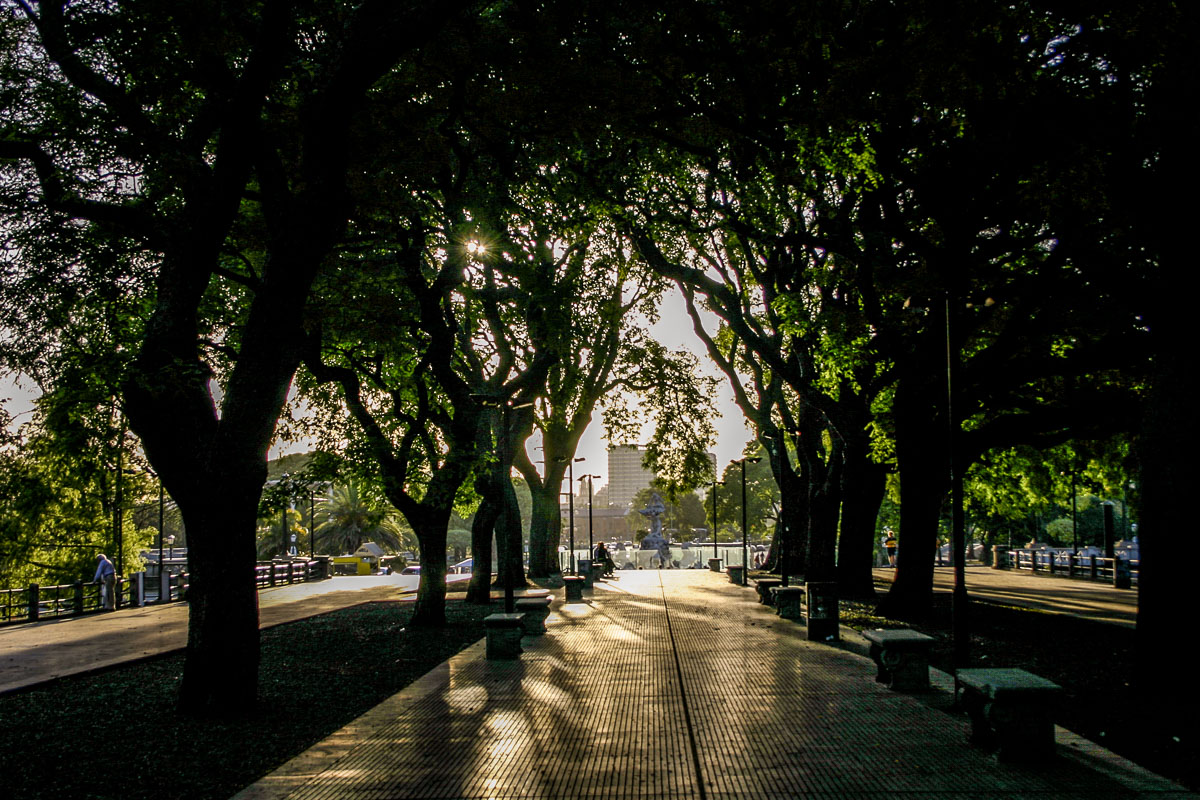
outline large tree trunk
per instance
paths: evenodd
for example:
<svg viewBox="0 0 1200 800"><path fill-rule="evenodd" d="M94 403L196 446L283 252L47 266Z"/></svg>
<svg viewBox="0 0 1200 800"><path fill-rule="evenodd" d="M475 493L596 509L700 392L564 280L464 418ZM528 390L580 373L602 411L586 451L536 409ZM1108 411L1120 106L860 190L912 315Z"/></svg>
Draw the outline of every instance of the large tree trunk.
<svg viewBox="0 0 1200 800"><path fill-rule="evenodd" d="M799 577L805 575L808 546L808 493L804 479L791 467L790 463L776 458L771 464L781 496L780 517L768 555L767 568L773 572L781 572L781 556L785 536L789 576Z"/></svg>
<svg viewBox="0 0 1200 800"><path fill-rule="evenodd" d="M923 381L920 376L901 382L897 389L894 409L896 432L896 448L901 490L901 523L898 540L896 579L880 605L886 615L902 618L920 617L929 611L932 597L934 559L941 508L948 487L949 463L944 443L946 439L944 421L938 410L943 404L944 386L939 386L936 376L926 372Z"/></svg>
<svg viewBox="0 0 1200 800"><path fill-rule="evenodd" d="M547 578L560 573L558 550L561 534L561 518L559 510L557 487L530 483L532 503L531 512L529 578Z"/></svg>
<svg viewBox="0 0 1200 800"><path fill-rule="evenodd" d="M495 586L504 587L520 588L528 585L524 575L522 533L518 501L511 479L501 481L498 499L500 510L496 523L496 537L498 561Z"/></svg>
<svg viewBox="0 0 1200 800"><path fill-rule="evenodd" d="M873 574L874 541L878 515L886 489L887 468L870 460L858 441L848 441L846 462L843 477L843 497L838 545L837 579L840 595L846 597L875 598Z"/></svg>
<svg viewBox="0 0 1200 800"><path fill-rule="evenodd" d="M446 561L447 531L450 513L447 509L424 509L416 520L410 519L421 547L420 554L421 572L414 611L411 623L414 627L440 627L445 625L446 589L447 565Z"/></svg>
<svg viewBox="0 0 1200 800"><path fill-rule="evenodd" d="M229 476L212 476L211 491L221 502L210 501L199 509L180 507L189 535L188 561L189 573L189 630L179 707L185 712L203 716L227 716L252 712L256 700L259 657L258 595L254 578L255 560L255 520L259 494L265 475L265 464L259 475L246 480L229 480Z"/></svg>
<svg viewBox="0 0 1200 800"><path fill-rule="evenodd" d="M1134 686L1143 716L1139 734L1154 746L1174 750L1175 763L1187 764L1187 774L1180 776L1194 789L1200 782L1200 769L1194 754L1200 751L1200 722L1188 690L1194 681L1192 659L1180 654L1181 620L1193 603L1191 559L1184 556L1195 525L1192 492L1195 484L1194 454L1199 442L1194 390L1194 303L1189 292L1181 290L1195 271L1196 256L1191 229L1192 208L1167 187L1195 185L1192 179L1200 175L1200 160L1195 143L1199 127L1193 109L1178 100L1192 90L1200 76L1192 37L1200 16L1194 4L1180 4L1178 24L1164 37L1170 47L1166 66L1151 95L1151 108L1163 141L1163 155L1156 181L1147 192L1135 187L1123 195L1136 203L1130 211L1147 215L1140 221L1150 242L1160 248L1160 261L1148 316L1154 359L1153 388L1149 398L1139 453L1141 480L1136 668ZM1143 198L1153 198L1159 202L1142 204Z"/></svg>
<svg viewBox="0 0 1200 800"><path fill-rule="evenodd" d="M254 577L255 537L258 503L266 476L266 453L292 377L299 363L298 347L303 335L296 322L308 287L298 269L296 284L285 291L261 291L253 300L243 332L239 359L226 385L219 415L208 387L208 372L200 361L195 344L194 293L202 293L204 281L180 276L204 274L194 266L191 271L174 264L164 267L164 295L151 320L146 341L123 388L127 416L147 455L179 508L188 529L191 583L188 649L179 705L184 712L226 717L244 714L252 705L257 692L258 638L257 594Z"/></svg>
<svg viewBox="0 0 1200 800"><path fill-rule="evenodd" d="M833 446L828 455L828 463L821 459L821 454L817 452L810 453L811 468L806 471L809 476L809 514L808 551L805 575L807 581L832 581L836 579L835 558L838 520L841 496L842 450L835 437Z"/></svg>
<svg viewBox="0 0 1200 800"><path fill-rule="evenodd" d="M491 596L493 539L496 522L500 514L500 508L493 500L494 495L490 486L491 481L482 478L476 481L476 491L483 497L472 522L472 557L473 561L472 574L466 596L468 602L480 604L489 604Z"/></svg>

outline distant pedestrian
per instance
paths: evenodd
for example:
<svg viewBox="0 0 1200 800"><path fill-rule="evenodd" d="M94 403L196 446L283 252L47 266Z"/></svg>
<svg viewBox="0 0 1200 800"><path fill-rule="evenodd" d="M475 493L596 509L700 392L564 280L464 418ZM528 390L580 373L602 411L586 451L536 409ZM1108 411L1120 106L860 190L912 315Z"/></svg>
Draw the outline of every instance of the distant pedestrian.
<svg viewBox="0 0 1200 800"><path fill-rule="evenodd" d="M615 564L604 542L600 542L596 544L593 555L594 563L599 563L603 565L603 575L607 577L613 576L615 567Z"/></svg>
<svg viewBox="0 0 1200 800"><path fill-rule="evenodd" d="M890 529L885 529L884 546L890 566L895 568L896 562L897 541L893 533Z"/></svg>
<svg viewBox="0 0 1200 800"><path fill-rule="evenodd" d="M93 582L101 585L101 605L103 610L110 611L115 610L115 590L116 586L115 567L105 554L99 554L98 563Z"/></svg>

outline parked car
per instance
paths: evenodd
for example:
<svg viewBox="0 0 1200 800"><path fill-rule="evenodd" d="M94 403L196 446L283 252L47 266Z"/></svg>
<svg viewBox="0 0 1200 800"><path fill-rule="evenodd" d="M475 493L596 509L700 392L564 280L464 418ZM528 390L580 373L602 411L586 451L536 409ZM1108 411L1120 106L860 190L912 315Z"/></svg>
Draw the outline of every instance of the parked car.
<svg viewBox="0 0 1200 800"><path fill-rule="evenodd" d="M470 573L473 568L473 558L470 558L455 564L448 568L448 573L453 574L463 574Z"/></svg>
<svg viewBox="0 0 1200 800"><path fill-rule="evenodd" d="M419 575L421 572L421 567L418 565L410 565L412 566L407 566L402 569L399 574L402 575Z"/></svg>

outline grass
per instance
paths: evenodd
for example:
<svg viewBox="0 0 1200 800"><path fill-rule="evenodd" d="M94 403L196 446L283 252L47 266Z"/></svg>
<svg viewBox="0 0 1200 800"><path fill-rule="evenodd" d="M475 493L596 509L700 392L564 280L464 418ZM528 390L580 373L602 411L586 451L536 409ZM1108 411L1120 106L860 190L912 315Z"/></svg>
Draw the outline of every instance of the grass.
<svg viewBox="0 0 1200 800"><path fill-rule="evenodd" d="M173 709L184 664L182 655L174 655L83 676L65 678L0 700L0 798L19 800L120 797L124 800L193 800L228 797L349 722L468 645L483 637L482 618L495 609L451 600L447 604L448 627L440 630L408 629L412 603L371 603L268 629L262 633L259 708L238 722L211 722L182 717Z"/></svg>

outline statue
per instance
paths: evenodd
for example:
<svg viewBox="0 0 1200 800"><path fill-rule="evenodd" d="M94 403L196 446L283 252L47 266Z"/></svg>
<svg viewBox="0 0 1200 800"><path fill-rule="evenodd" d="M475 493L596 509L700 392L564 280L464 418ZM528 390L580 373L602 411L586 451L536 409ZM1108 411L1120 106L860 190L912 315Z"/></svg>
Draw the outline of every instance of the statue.
<svg viewBox="0 0 1200 800"><path fill-rule="evenodd" d="M671 566L671 556L668 542L662 533L661 515L665 513L666 507L658 493L653 493L647 507L638 511L650 521L650 532L642 539L640 547L643 550L656 550L660 563L660 568Z"/></svg>

